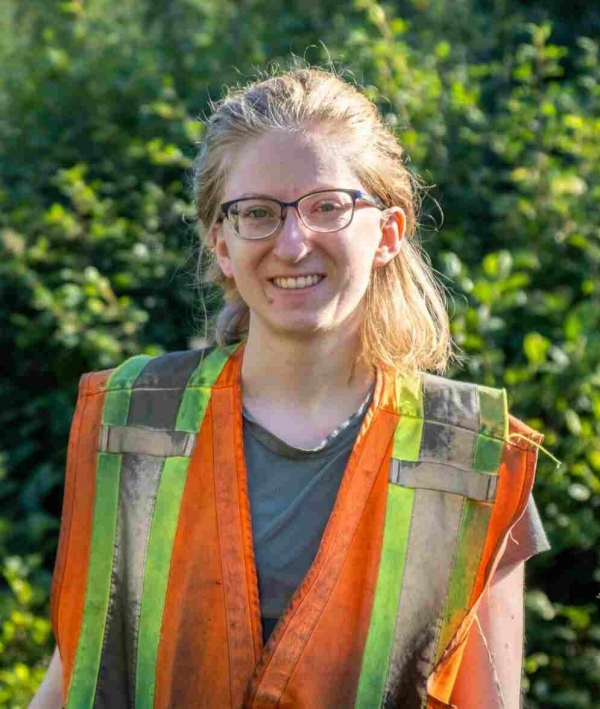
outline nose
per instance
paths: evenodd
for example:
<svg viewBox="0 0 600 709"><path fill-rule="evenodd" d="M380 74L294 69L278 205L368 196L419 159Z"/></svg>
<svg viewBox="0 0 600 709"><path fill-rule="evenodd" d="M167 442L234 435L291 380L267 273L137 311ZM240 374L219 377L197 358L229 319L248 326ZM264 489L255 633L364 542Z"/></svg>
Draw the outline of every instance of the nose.
<svg viewBox="0 0 600 709"><path fill-rule="evenodd" d="M303 259L310 251L310 244L307 238L308 230L301 220L296 209L292 208L287 208L285 213L284 220L275 237L275 243L273 249L274 253L280 260L292 263L297 263Z"/></svg>

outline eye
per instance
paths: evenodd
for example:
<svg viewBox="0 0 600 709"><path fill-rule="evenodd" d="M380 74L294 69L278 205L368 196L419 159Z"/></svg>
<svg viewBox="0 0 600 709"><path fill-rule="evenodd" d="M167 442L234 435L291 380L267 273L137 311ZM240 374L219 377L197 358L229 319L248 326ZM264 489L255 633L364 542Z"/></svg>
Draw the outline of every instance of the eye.
<svg viewBox="0 0 600 709"><path fill-rule="evenodd" d="M278 219L275 206L271 207L271 205L265 204L248 203L246 204L241 204L239 210L239 216L243 219L250 221L263 220Z"/></svg>
<svg viewBox="0 0 600 709"><path fill-rule="evenodd" d="M333 212L337 210L343 209L344 205L343 205L338 202L330 200L323 200L318 203L313 207L313 211L324 213Z"/></svg>
<svg viewBox="0 0 600 709"><path fill-rule="evenodd" d="M243 216L249 218L256 219L267 218L273 216L267 209L263 208L255 207L256 208L251 208L245 211Z"/></svg>

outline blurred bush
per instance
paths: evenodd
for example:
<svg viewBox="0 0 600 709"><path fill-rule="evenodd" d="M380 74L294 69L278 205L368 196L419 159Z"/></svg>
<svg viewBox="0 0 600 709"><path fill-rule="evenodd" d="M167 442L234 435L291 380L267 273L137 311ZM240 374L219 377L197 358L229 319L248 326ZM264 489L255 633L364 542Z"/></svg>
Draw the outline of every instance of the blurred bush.
<svg viewBox="0 0 600 709"><path fill-rule="evenodd" d="M52 637L51 625L47 615L48 583L48 573L35 576L41 561L40 556L31 555L27 557L8 557L4 559L2 573L12 593L0 595L0 618L2 622L0 629L0 706L25 707L42 680L46 671L48 650Z"/></svg>
<svg viewBox="0 0 600 709"><path fill-rule="evenodd" d="M186 348L191 336L203 330L205 313L193 288L194 211L188 181L203 114L225 84L244 82L271 58L287 62L292 51L317 64L331 60L348 69L378 105L429 187L424 196L421 237L436 269L451 292L452 331L468 362L452 375L508 388L512 410L546 435L546 444L565 464L559 469L542 456L535 495L554 549L530 564L525 688L528 708L600 707L600 627L597 598L600 575L600 225L600 103L599 16L592 3L413 0L400 6L367 0L256 0L30 1L5 0L0 18L0 343L5 353L0 371L0 500L0 545L5 583L0 589L0 706L24 707L41 679L52 649L47 603L58 532L66 442L80 373L110 367L132 354Z"/></svg>

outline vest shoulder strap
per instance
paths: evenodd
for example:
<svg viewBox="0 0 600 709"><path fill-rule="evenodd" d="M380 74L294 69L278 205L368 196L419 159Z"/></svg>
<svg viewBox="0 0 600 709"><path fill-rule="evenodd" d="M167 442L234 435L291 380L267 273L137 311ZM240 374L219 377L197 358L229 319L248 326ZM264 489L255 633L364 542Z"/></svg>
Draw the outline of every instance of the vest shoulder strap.
<svg viewBox="0 0 600 709"><path fill-rule="evenodd" d="M456 483L467 481L466 497L492 502L494 494L493 484L481 479L480 474L495 475L499 471L503 448L508 436L509 417L505 390L486 387L427 374L419 374L399 380L397 391L397 405L400 416L394 440L393 458L404 465L394 467L397 472L402 467L410 480L414 478L415 468L418 464L429 483L427 471L431 472L432 465L440 466L446 480L454 476ZM408 484L399 479L392 478L391 483ZM447 489L449 493L459 489Z"/></svg>
<svg viewBox="0 0 600 709"><path fill-rule="evenodd" d="M515 494L503 472L503 453L508 433L508 417L505 392L428 374L419 373L398 378L395 392L398 417L390 460L386 513L377 585L359 687L357 707L396 704L403 691L398 676L412 677L424 667L426 676L440 662L489 577L488 563L496 553L501 536L509 528ZM510 498L510 505L496 504L499 493ZM502 517L497 525L491 523L498 508ZM518 470L513 481L520 491Z"/></svg>
<svg viewBox="0 0 600 709"><path fill-rule="evenodd" d="M114 453L138 453L159 456L177 456L190 457L194 447L196 436L208 406L212 389L219 378L234 348L223 349L210 349L171 353L153 358L142 356L132 358L113 371L105 385L105 401L103 409L99 451Z"/></svg>
<svg viewBox="0 0 600 709"><path fill-rule="evenodd" d="M121 528L125 521L120 499L136 499L135 509L151 510L153 514L143 514L139 521L148 540L146 555L152 562L152 571L132 582L136 601L144 611L140 617L139 630L143 652L136 660L143 670L150 654L156 651L165 596L170 552L175 534L178 511L196 438L209 405L212 389L229 360L232 350L215 349L172 353L156 357L141 355L127 360L114 370L85 375L81 380L77 412L70 441L64 512L52 595L53 621L64 664L64 685L68 690L68 706L92 705L96 692L105 643L112 643L111 637L105 637L105 623L113 598L111 588L113 572L123 562L119 553ZM154 672L136 671L140 677L154 677ZM136 688L136 696L148 688L141 682Z"/></svg>

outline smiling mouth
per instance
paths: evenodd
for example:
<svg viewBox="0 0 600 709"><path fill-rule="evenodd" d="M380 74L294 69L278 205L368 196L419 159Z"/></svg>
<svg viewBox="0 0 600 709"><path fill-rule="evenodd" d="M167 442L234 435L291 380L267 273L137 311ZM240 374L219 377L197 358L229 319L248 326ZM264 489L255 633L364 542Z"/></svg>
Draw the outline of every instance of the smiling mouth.
<svg viewBox="0 0 600 709"><path fill-rule="evenodd" d="M310 287L315 285L322 281L326 276L315 274L314 275L302 276L293 278L291 277L277 277L269 280L277 287L284 289L301 289Z"/></svg>

